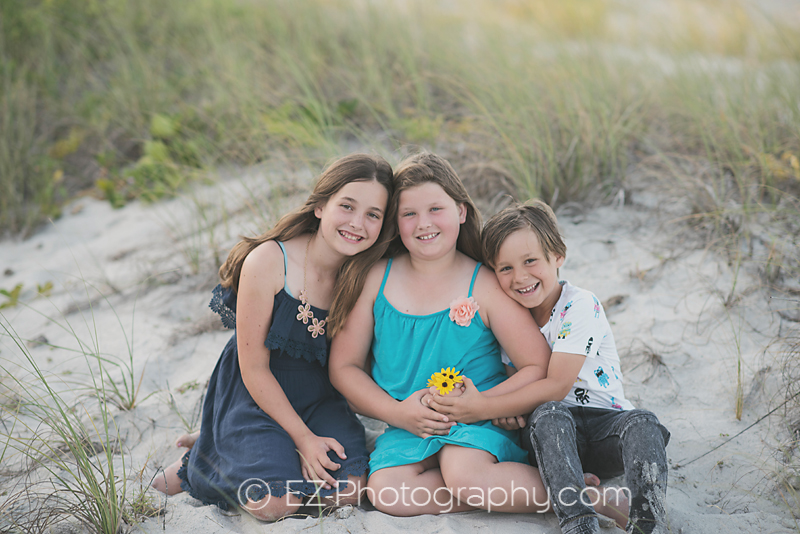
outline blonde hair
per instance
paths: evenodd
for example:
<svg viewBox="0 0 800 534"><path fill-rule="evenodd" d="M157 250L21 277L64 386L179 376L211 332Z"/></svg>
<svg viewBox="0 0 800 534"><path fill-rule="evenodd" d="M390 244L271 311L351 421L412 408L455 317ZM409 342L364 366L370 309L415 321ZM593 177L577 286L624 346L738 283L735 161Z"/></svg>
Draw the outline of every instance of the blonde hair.
<svg viewBox="0 0 800 534"><path fill-rule="evenodd" d="M391 199L393 173L390 165L382 157L364 154L352 154L336 160L323 171L312 192L304 204L282 217L272 229L256 237L245 237L233 247L226 260L219 270L222 285L237 291L243 263L247 255L258 246L269 240L286 241L303 234L314 234L319 227L319 221L314 212L315 208L323 205L345 185L352 182L363 182L376 181L385 187ZM338 273L331 307L328 318L328 334L331 338L342 326L361 292L368 271L372 264L383 256L391 240L393 225L384 220L381 231L375 243L368 249L345 260Z"/></svg>
<svg viewBox="0 0 800 534"><path fill-rule="evenodd" d="M450 164L443 158L427 151L411 156L402 161L394 174L394 191L388 213L391 222L396 229L400 195L403 191L428 182L438 184L457 204L463 204L467 212L465 221L460 228L456 249L479 262L483 260L480 238L481 216L467 192L463 184ZM394 229L395 236L389 247L389 255L394 256L408 251L399 236Z"/></svg>
<svg viewBox="0 0 800 534"><path fill-rule="evenodd" d="M538 199L533 199L524 204L517 204L507 207L490 218L487 222L482 233L482 244L483 254L487 264L494 269L496 259L503 242L513 233L522 229L530 229L537 237L546 260L550 261L550 255L565 257L567 249L562 237L559 233L557 219L552 209L545 203Z"/></svg>

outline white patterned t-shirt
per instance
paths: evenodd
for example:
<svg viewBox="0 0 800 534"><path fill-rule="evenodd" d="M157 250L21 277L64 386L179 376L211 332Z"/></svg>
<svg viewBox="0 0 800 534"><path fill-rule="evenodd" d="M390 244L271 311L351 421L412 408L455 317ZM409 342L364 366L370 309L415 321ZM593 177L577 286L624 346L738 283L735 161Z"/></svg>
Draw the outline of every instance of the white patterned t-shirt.
<svg viewBox="0 0 800 534"><path fill-rule="evenodd" d="M551 312L549 320L540 330L548 342L553 353L583 354L586 359L570 392L562 402L569 406L579 406L623 410L629 410L635 408L624 396L619 358L611 329L601 304L594 294L586 290L573 286L565 281L561 281L562 289L560 298ZM500 350L504 364L511 365L510 360L504 350Z"/></svg>

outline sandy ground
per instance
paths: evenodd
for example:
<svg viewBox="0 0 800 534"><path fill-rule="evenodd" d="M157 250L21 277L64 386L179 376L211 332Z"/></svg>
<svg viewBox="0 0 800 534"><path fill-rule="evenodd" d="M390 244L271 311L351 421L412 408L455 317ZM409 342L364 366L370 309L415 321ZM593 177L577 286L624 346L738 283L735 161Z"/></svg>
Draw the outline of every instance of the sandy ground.
<svg viewBox="0 0 800 534"><path fill-rule="evenodd" d="M779 345L772 342L792 323L782 322L754 272L744 268L738 270L693 239L676 219L681 209L655 196L637 192L631 202L588 210L567 205L559 214L569 253L561 277L593 291L606 305L621 355L627 396L638 407L653 410L671 432L668 508L671 533L786 532L799 530L790 506L782 499L781 468L776 448L788 439L780 410L723 446L697 459L780 404ZM223 257L240 233L252 233L264 225L259 214L273 215L298 202L311 174L302 171L288 182L265 169L256 169L212 186L197 186L189 196L153 205L134 203L115 211L106 202L84 197L73 202L59 220L24 242L0 242L0 289L22 284L21 305L1 311L22 339L47 342L29 345L34 358L65 391L65 398L87 394L74 385L90 383L85 358L54 346L75 348L79 340L125 362L132 347L135 378L142 383L135 409L114 411L132 481L140 471L145 485L158 469L181 456L172 443L188 422L197 421L202 391L229 334L206 306L216 279L215 252ZM283 532L322 529L326 532L398 532L407 531L477 533L485 531L559 533L555 515L509 515L481 512L397 519L368 508L346 508L325 517L290 518L270 526L238 513L224 513L182 494L168 499L165 515L136 525L145 532ZM735 416L737 361L742 364L744 410L740 422ZM9 370L20 357L6 336L0 342L0 355ZM37 297L35 287L51 281L55 284L50 298ZM9 491L22 480L5 474L0 482ZM270 190L282 192L265 204L251 199L267 197ZM286 201L276 199L289 191Z"/></svg>

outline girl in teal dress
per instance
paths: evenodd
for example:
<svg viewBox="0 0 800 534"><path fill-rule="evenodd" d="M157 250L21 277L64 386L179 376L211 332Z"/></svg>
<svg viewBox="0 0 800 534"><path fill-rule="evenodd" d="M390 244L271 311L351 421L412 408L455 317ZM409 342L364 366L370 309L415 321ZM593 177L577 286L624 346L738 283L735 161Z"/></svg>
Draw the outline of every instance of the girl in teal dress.
<svg viewBox="0 0 800 534"><path fill-rule="evenodd" d="M391 425L377 441L371 457L367 494L377 509L393 515L412 515L477 509L513 512L543 512L550 507L538 470L526 463L526 454L519 446L516 434L490 424L492 419L514 415L523 411L498 397L546 376L550 350L528 312L502 292L492 271L480 265L480 216L451 166L440 157L425 152L408 159L395 174L395 190L387 216L387 224L396 220L399 234L390 246L393 259L378 263L369 273L360 298L332 345L329 368L332 383L358 412L384 421ZM472 419L456 422L426 406L427 378L444 368L456 369L487 398L484 406ZM519 371L507 380L499 355L498 339Z"/></svg>

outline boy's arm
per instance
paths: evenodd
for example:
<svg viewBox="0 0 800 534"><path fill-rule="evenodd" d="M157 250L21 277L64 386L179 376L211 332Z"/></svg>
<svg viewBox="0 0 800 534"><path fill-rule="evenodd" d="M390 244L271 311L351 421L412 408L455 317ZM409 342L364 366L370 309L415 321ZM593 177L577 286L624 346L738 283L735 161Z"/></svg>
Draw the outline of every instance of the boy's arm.
<svg viewBox="0 0 800 534"><path fill-rule="evenodd" d="M537 407L545 402L563 400L569 392L582 367L586 357L580 354L561 353L557 352L551 355L546 378L520 386L518 389L496 396L486 396L487 392L481 393L466 376L464 380L465 390L461 397L452 398L435 395L430 401L430 406L439 412L448 415L451 419L461 423L471 423L484 420L515 416L530 413Z"/></svg>
<svg viewBox="0 0 800 534"><path fill-rule="evenodd" d="M608 327L597 299L588 293L578 295L563 308L558 322L550 325L558 328L557 336L547 368L547 377L534 383L528 382L513 390L494 397L479 393L476 389L468 387L462 396L456 399L436 399L430 403L433 408L460 422L473 422L481 420L515 416L529 413L542 404L549 401L561 401L568 395L588 355L594 356ZM521 373L521 368L509 381ZM509 351L509 355L514 361L514 355Z"/></svg>

